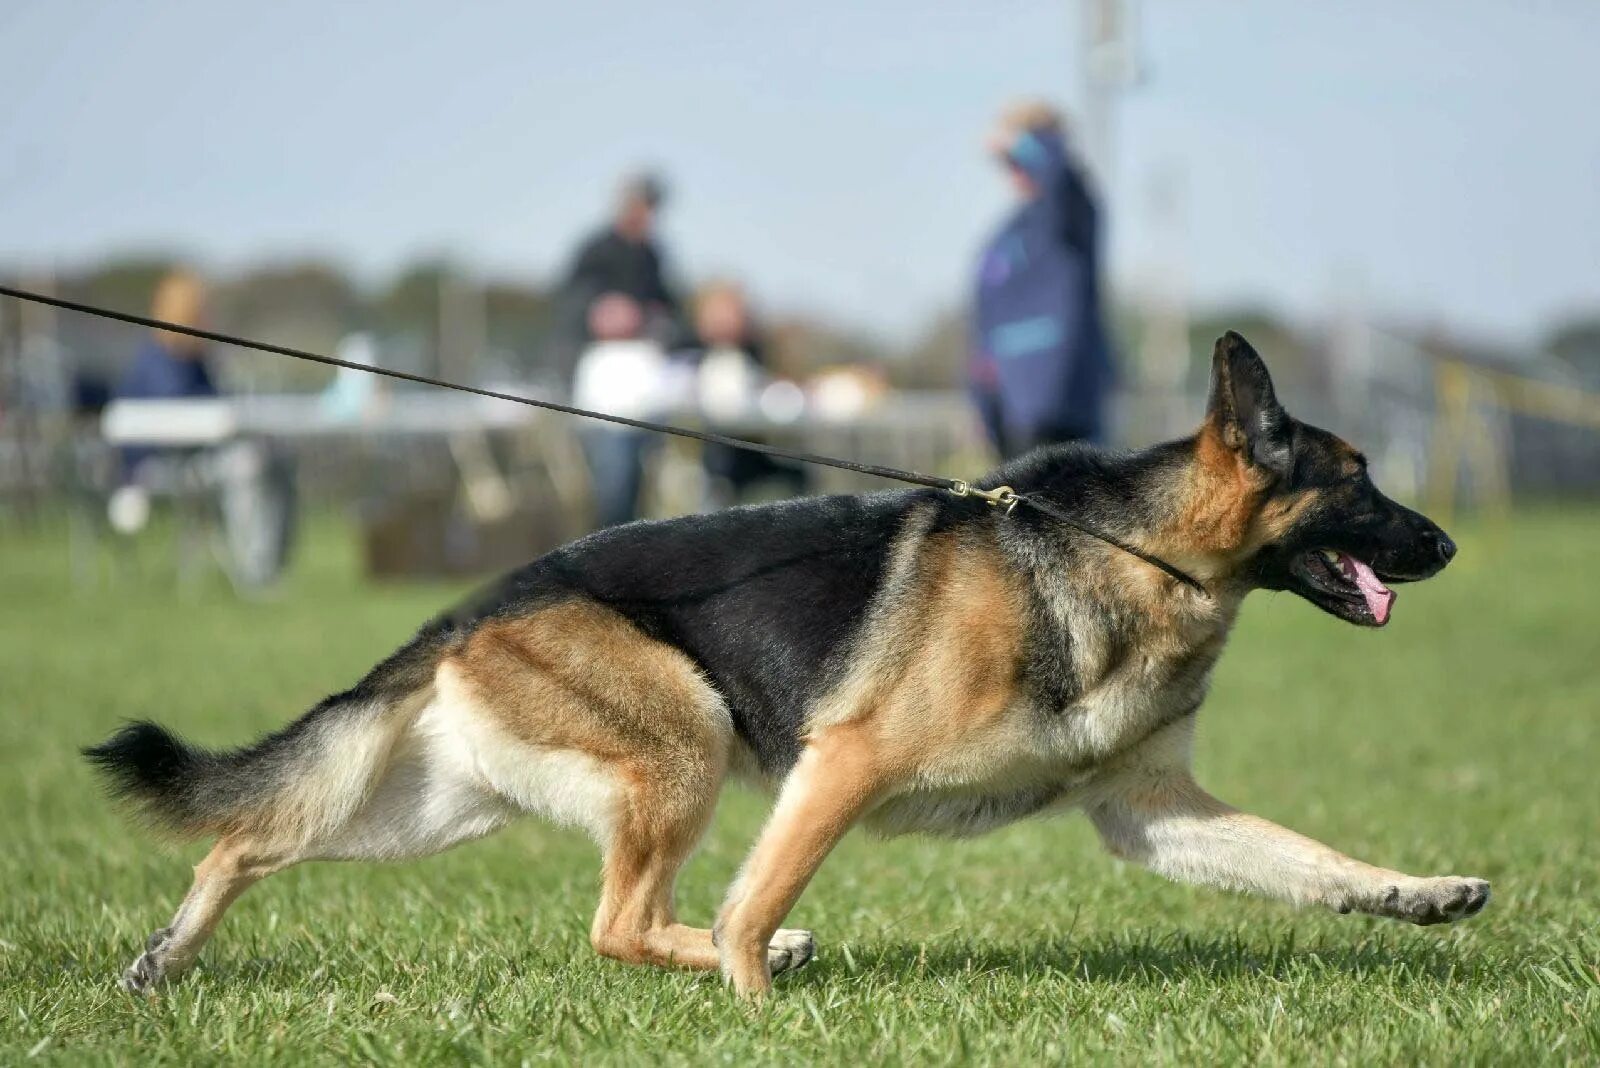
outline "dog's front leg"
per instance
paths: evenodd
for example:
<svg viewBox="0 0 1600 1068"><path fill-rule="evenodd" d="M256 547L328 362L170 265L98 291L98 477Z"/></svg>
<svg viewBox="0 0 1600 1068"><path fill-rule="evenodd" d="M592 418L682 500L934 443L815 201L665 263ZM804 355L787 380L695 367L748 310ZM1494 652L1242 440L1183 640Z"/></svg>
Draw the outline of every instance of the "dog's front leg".
<svg viewBox="0 0 1600 1068"><path fill-rule="evenodd" d="M806 932L789 932L799 938L773 940L779 926L829 852L868 807L878 790L881 779L870 751L849 727L840 727L809 743L784 783L775 806L753 850L730 891L713 932L724 974L741 996L758 997L770 990L772 975L806 964L815 950Z"/></svg>
<svg viewBox="0 0 1600 1068"><path fill-rule="evenodd" d="M1146 767L1116 783L1088 810L1109 850L1175 879L1253 892L1299 904L1321 904L1342 912L1359 911L1425 925L1453 921L1475 914L1489 901L1489 884L1481 879L1452 876L1421 878L1369 865L1271 822L1230 808L1203 790L1183 768L1154 771Z"/></svg>

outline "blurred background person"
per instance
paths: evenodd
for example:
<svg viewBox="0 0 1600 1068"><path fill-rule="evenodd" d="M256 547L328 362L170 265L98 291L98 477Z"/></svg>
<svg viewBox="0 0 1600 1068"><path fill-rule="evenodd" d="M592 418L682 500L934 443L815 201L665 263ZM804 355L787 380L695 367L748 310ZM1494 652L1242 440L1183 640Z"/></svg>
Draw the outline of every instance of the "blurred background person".
<svg viewBox="0 0 1600 1068"><path fill-rule="evenodd" d="M613 292L601 294L589 307L585 331L592 339L579 357L574 375L573 401L577 406L627 418L646 419L657 417L670 407L673 392L666 351L658 340L645 335L646 317L640 303L627 293ZM639 499L647 452L656 445L653 436L646 431L598 421L587 421L578 429L590 473L598 527L629 522L639 516Z"/></svg>
<svg viewBox="0 0 1600 1068"><path fill-rule="evenodd" d="M685 353L695 368L695 396L700 412L714 427L720 422L737 436L759 441L759 437L742 431L737 422L752 416L770 379L765 346L757 328L744 289L734 282L716 281L704 285L696 295L693 307L694 340ZM804 493L807 478L803 469L763 454L707 443L702 454L707 483L707 507L721 507L738 501L759 484L773 482L782 493Z"/></svg>
<svg viewBox="0 0 1600 1068"><path fill-rule="evenodd" d="M293 462L286 452L261 439L237 437L210 444L177 446L129 445L121 449L121 483L107 500L107 515L113 529L128 535L143 530L151 514L151 497L206 499L218 520L229 575L243 587L260 588L275 580L286 565L293 543L298 512ZM155 330L147 336L117 387L115 400L134 406L147 401L211 401L221 396L210 367L208 342L175 331ZM183 327L206 328L208 293L204 282L194 272L180 268L161 278L151 304L151 317ZM182 421L170 413L162 415L163 422Z"/></svg>
<svg viewBox="0 0 1600 1068"><path fill-rule="evenodd" d="M583 242L574 258L560 291L559 323L555 339L559 363L570 369L575 359L595 337L590 328L590 310L604 294L620 294L634 301L642 316L640 332L667 347L676 344L683 335L680 305L664 274L663 255L655 239L657 217L665 198L665 185L657 175L643 173L627 178L620 188L612 218Z"/></svg>
<svg viewBox="0 0 1600 1068"><path fill-rule="evenodd" d="M208 364L208 343L185 334L159 330L146 335L116 389L118 399L169 399L191 397L213 397L219 394ZM151 317L188 327L203 328L206 324L205 308L207 295L204 284L195 272L179 269L168 274L158 283L151 307Z"/></svg>
<svg viewBox="0 0 1600 1068"><path fill-rule="evenodd" d="M156 329L145 335L113 392L115 400L163 400L216 397L220 394L209 368L207 343L189 335ZM113 528L126 534L142 530L150 514L149 489L167 480L168 471L155 470L166 450L131 444L120 449L119 485L108 500L107 514ZM187 269L175 269L164 276L157 285L151 304L151 317L183 326L202 328L206 325L206 287L198 275Z"/></svg>
<svg viewBox="0 0 1600 1068"><path fill-rule="evenodd" d="M975 284L969 381L984 427L997 450L1008 459L1038 446L1072 440L1102 441L1105 435L1105 409L1115 374L1101 307L1098 207L1080 166L1070 155L1060 114L1046 103L1029 100L1006 109L987 145L1006 170L1022 202L982 250Z"/></svg>

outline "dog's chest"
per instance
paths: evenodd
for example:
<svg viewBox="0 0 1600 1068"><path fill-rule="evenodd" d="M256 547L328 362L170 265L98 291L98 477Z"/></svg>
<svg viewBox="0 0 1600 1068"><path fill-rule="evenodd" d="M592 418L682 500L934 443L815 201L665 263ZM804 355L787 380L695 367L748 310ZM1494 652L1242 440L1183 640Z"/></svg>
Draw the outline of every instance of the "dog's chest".
<svg viewBox="0 0 1600 1068"><path fill-rule="evenodd" d="M1194 711L1202 701L1232 619L1232 611L1118 621L1095 616L1080 609L1061 613L1061 626L1046 629L1034 640L1051 644L1061 667L1048 679L1031 679L1026 689L1032 699L1040 749L1073 768L1091 768L1137 744L1167 724ZM1036 653L1032 662L1049 662Z"/></svg>
<svg viewBox="0 0 1600 1068"><path fill-rule="evenodd" d="M997 714L973 712L960 700L922 705L920 715L897 718L894 732L916 756L913 772L867 820L881 833L976 834L1042 811L1073 806L1107 763L1199 706L1234 612L1209 608L1185 615L1100 607L1080 595L1034 599L1005 704ZM939 680L931 680L925 691L940 692Z"/></svg>
<svg viewBox="0 0 1600 1068"><path fill-rule="evenodd" d="M1052 749L1073 766L1097 764L1114 757L1175 720L1193 712L1202 703L1221 642L1214 649L1198 648L1186 656L1169 658L1131 657L1061 708L1044 712Z"/></svg>
<svg viewBox="0 0 1600 1068"><path fill-rule="evenodd" d="M1197 707L1202 698L1221 638L1168 655L1125 656L1091 676L1093 684L1051 705L1026 696L989 729L966 737L963 744L928 756L914 782L879 805L867 822L877 833L891 835L911 832L964 836L986 832L1049 809L1072 807L1106 762Z"/></svg>

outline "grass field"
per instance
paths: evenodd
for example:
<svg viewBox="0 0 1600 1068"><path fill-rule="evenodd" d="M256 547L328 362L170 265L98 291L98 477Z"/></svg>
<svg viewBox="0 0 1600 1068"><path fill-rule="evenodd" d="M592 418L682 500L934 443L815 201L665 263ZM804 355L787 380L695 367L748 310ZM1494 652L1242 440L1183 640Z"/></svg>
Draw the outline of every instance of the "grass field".
<svg viewBox="0 0 1600 1068"><path fill-rule="evenodd" d="M1199 776L1218 795L1367 859L1419 874L1480 874L1494 881L1494 901L1475 921L1429 929L1307 911L1171 884L1105 857L1081 817L1026 823L972 842L847 839L800 903L791 923L817 931L821 956L757 1011L738 1003L711 977L637 970L596 958L586 944L598 865L588 841L532 822L430 861L390 866L305 865L258 886L233 910L195 973L149 1002L122 995L113 982L150 930L164 923L204 847L165 847L127 825L106 804L74 751L129 717L154 717L207 744L240 743L351 681L457 590L361 585L340 527L319 526L282 598L245 605L217 584L180 596L158 567L92 596L69 587L61 531L0 528L0 939L0 1062L184 1064L286 1057L283 1063L781 1063L1032 1063L1089 1057L1109 1061L1426 1063L1600 1061L1600 606L1593 562L1600 512L1522 516L1495 542L1465 526L1459 562L1436 582L1403 590L1391 627L1376 633L1341 625L1290 596L1252 598L1200 719ZM735 788L680 887L680 912L707 923L761 816L762 800Z"/></svg>

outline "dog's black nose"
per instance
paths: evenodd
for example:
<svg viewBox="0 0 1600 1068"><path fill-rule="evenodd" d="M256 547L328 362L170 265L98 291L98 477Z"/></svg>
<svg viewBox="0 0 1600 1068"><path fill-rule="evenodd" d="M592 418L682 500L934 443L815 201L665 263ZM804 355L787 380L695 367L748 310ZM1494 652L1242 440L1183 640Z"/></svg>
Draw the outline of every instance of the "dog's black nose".
<svg viewBox="0 0 1600 1068"><path fill-rule="evenodd" d="M1442 563L1449 563L1456 554L1457 547L1453 540L1441 530L1435 533L1436 550Z"/></svg>

